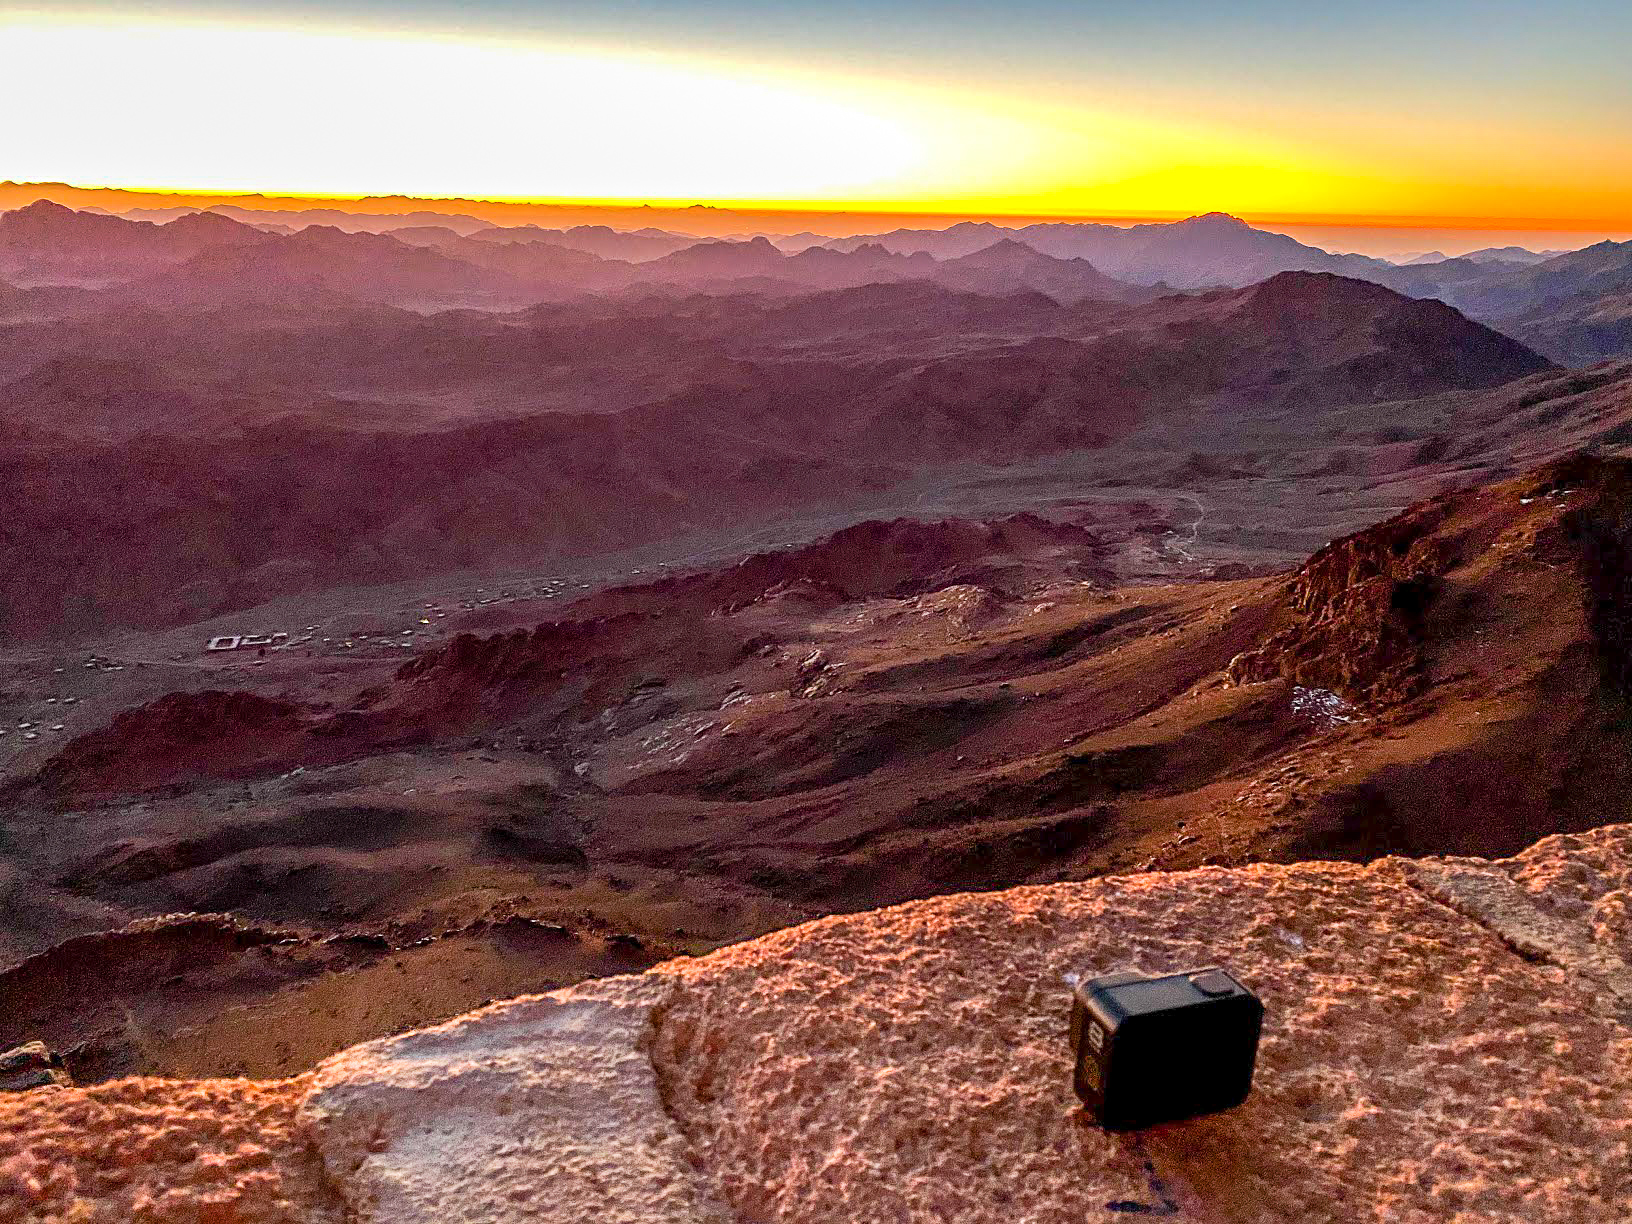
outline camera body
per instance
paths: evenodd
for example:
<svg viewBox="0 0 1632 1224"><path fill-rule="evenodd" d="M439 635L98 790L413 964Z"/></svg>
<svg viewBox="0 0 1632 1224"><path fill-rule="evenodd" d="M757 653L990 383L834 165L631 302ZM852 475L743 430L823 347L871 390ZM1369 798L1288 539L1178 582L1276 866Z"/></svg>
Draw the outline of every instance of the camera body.
<svg viewBox="0 0 1632 1224"><path fill-rule="evenodd" d="M1224 969L1214 966L1157 976L1128 971L1083 980L1074 987L1070 1037L1075 1057L1074 1088L1086 1108L1107 1129L1124 1130L1229 1109L1243 1102L1250 1091L1264 1010L1259 999Z"/></svg>

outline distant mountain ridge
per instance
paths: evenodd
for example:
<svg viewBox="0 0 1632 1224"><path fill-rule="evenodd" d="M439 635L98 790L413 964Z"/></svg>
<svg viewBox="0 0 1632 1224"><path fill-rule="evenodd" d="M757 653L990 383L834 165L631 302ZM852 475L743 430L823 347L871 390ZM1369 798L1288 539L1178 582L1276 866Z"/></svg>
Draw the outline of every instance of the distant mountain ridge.
<svg viewBox="0 0 1632 1224"><path fill-rule="evenodd" d="M164 307L274 298L333 301L334 296L421 309L512 309L576 294L648 288L676 291L785 293L843 288L884 281L926 278L968 292L1003 294L1037 290L1065 300L1135 301L1151 293L1106 275L1084 259L1056 259L1009 239L979 259L939 261L927 254L894 254L879 244L861 244L845 252L816 245L789 255L762 236L744 240L708 239L700 241L652 230L623 233L596 226L557 232L528 227L463 234L446 225L411 225L389 234L314 224L288 234L273 233L213 211L185 213L161 224L76 211L45 202L0 215L0 277L17 287L70 284L117 290L116 301Z"/></svg>
<svg viewBox="0 0 1632 1224"><path fill-rule="evenodd" d="M1042 253L1064 259L1085 258L1104 274L1140 285L1164 284L1177 289L1243 286L1283 271L1326 271L1358 277L1392 267L1384 261L1356 255L1334 255L1281 234L1255 228L1232 216L1214 212L1171 223L1153 223L1121 227L1097 223L1046 222L1011 228L988 222L966 222L940 230L899 230L883 234L834 240L826 245L842 250L873 242L900 252L925 251L940 258L957 258L1005 239L1020 241Z"/></svg>
<svg viewBox="0 0 1632 1224"><path fill-rule="evenodd" d="M1556 360L1581 365L1632 354L1632 316L1626 305L1632 294L1632 242L1605 241L1574 251L1531 260L1479 259L1470 256L1433 263L1405 265L1371 278L1415 297L1436 297L1523 340Z"/></svg>
<svg viewBox="0 0 1632 1224"><path fill-rule="evenodd" d="M1019 241L1039 252L1062 258L1086 258L1102 273L1127 282L1189 290L1249 285L1284 271L1326 272L1376 282L1413 297L1437 298L1537 346L1554 359L1582 364L1632 354L1632 330L1623 301L1632 290L1632 242L1605 241L1571 252L1537 252L1518 247L1484 248L1452 259L1437 251L1400 265L1360 255L1331 253L1218 212L1181 221L1120 227L1101 224L1050 222L1010 228L987 222L965 222L942 229L908 229L834 240L825 245L843 251L873 243L901 253L925 252L943 260L960 258L1000 241Z"/></svg>
<svg viewBox="0 0 1632 1224"><path fill-rule="evenodd" d="M1514 245L1498 247L1488 247L1467 252L1459 256L1451 257L1440 251L1429 252L1401 262L1403 267L1437 263L1456 258L1476 263L1502 262L1528 264L1539 263L1570 252L1563 250L1549 250L1537 251Z"/></svg>
<svg viewBox="0 0 1632 1224"><path fill-rule="evenodd" d="M192 213L162 225L73 210L44 200L0 215L0 278L19 284L111 284L179 263L215 245L252 245L271 237L259 230L212 214Z"/></svg>
<svg viewBox="0 0 1632 1224"><path fill-rule="evenodd" d="M1123 227L1094 223L1051 222L1009 227L986 221L813 242L816 236L700 239L659 228L487 226L471 218L421 212L372 218L315 209L297 216L305 227L285 233L254 210L223 206L204 211L159 210L166 223L132 220L40 202L0 215L0 279L24 290L45 286L105 288L157 277L177 293L178 278L159 275L215 246L243 248L278 240L296 242L239 258L255 269L238 288L198 286L179 295L199 301L256 292L341 294L418 309L466 308L509 309L577 294L633 290L791 293L921 277L971 293L1041 292L1063 301L1137 301L1161 292L1248 286L1285 271L1324 272L1373 281L1414 297L1438 298L1539 348L1555 359L1582 364L1632 353L1625 299L1632 290L1632 243L1606 242L1560 254L1497 246L1446 259L1436 252L1405 264L1322 250L1222 213ZM328 251L348 269L374 268L367 277L313 264L303 233L327 232ZM48 299L14 300L11 310L52 310ZM438 252L450 262L442 264L381 243ZM362 223L389 225L389 234L375 234ZM54 307L82 309L58 297Z"/></svg>
<svg viewBox="0 0 1632 1224"><path fill-rule="evenodd" d="M937 230L901 230L784 250L768 237L700 240L658 229L487 227L463 234L455 225L404 225L391 234L316 224L285 234L233 219L225 209L185 212L162 224L74 210L43 201L0 215L0 279L25 295L8 294L7 317L53 317L97 311L97 300L66 297L62 289L113 291L104 307L203 305L248 299L330 303L337 297L424 310L459 308L511 310L583 294L633 291L791 294L923 278L961 291L997 295L1039 291L1063 302L1138 302L1166 292L1242 287L1287 271L1322 272L1375 282L1412 297L1438 299L1503 330L1559 361L1581 364L1632 354L1632 242L1606 242L1549 257L1515 248L1491 248L1461 257L1398 265L1362 256L1330 253L1216 212L1177 222L1120 227L1085 223L1043 223L1010 229L990 222L965 222Z"/></svg>

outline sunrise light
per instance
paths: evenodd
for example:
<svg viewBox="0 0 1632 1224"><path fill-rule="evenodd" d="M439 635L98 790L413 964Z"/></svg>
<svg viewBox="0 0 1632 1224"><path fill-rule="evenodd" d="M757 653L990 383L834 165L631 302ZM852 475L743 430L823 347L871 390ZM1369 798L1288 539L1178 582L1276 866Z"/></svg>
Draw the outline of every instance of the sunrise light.
<svg viewBox="0 0 1632 1224"><path fill-rule="evenodd" d="M1616 157L1614 124L1571 122L1602 88L1562 78L1536 78L1523 99L1490 90L1477 71L1499 72L1504 43L1429 74L1408 74L1387 56L1358 93L1351 80L1355 52L1318 24L1302 32L1333 61L1324 75L1310 55L1290 55L1261 74L1240 46L1206 47L1201 29L1175 29L1160 83L1149 77L1150 31L1062 11L1053 21L1081 41L1036 38L987 64L966 45L985 28L946 19L961 43L925 18L922 62L885 61L833 43L830 22L800 38L736 14L753 39L660 43L624 14L627 38L578 29L435 28L411 20L385 26L368 6L346 5L301 22L289 11L155 9L141 19L97 10L0 14L0 105L9 117L0 176L11 179L194 192L254 192L343 197L383 194L503 200L894 210L952 214L1173 217L1216 208L1259 219L1468 224L1614 228L1632 219L1632 158ZM523 9L485 4L474 7L511 23Z"/></svg>

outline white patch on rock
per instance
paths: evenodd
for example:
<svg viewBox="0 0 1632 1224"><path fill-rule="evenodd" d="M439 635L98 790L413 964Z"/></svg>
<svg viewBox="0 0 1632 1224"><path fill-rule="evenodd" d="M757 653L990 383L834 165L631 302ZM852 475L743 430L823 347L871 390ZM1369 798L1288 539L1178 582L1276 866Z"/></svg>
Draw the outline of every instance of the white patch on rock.
<svg viewBox="0 0 1632 1224"><path fill-rule="evenodd" d="M1355 722L1359 719L1354 705L1329 689L1294 686L1291 699L1291 710L1293 714L1306 718L1320 726L1330 728Z"/></svg>
<svg viewBox="0 0 1632 1224"><path fill-rule="evenodd" d="M512 1000L429 1029L352 1048L320 1065L300 1118L349 1214L358 1224L470 1224L532 1219L593 1221L597 1224L726 1224L732 1217L714 1200L687 1159L685 1140L666 1110L645 1044L654 1011L676 987L664 974L606 978L549 996Z"/></svg>

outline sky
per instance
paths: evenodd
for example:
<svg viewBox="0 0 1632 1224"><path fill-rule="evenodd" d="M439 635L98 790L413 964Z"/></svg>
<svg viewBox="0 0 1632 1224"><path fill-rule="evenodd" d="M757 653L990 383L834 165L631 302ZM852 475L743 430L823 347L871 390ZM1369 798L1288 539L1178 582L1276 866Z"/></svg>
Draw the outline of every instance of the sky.
<svg viewBox="0 0 1632 1224"><path fill-rule="evenodd" d="M184 190L742 205L1161 219L1220 209L1258 221L1334 227L1388 225L1579 233L1632 229L1632 4L1625 0L1347 3L1009 0L999 3L600 0L592 5L529 0L365 0L19 5L0 4L0 179Z"/></svg>

